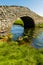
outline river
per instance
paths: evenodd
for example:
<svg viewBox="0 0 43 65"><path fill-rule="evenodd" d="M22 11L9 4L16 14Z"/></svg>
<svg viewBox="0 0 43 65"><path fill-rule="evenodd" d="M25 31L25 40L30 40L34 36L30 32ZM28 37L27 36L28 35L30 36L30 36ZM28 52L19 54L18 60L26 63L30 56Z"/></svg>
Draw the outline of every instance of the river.
<svg viewBox="0 0 43 65"><path fill-rule="evenodd" d="M31 39L32 43L30 45L36 48L43 48L43 28L36 28L32 29L32 28L28 30L28 32L29 36L28 34L29 39L28 40L30 39L31 36ZM12 39L13 40L15 41L16 40L21 36L23 36L24 32L24 27L23 27L19 25L13 25L11 29L11 32L13 36Z"/></svg>

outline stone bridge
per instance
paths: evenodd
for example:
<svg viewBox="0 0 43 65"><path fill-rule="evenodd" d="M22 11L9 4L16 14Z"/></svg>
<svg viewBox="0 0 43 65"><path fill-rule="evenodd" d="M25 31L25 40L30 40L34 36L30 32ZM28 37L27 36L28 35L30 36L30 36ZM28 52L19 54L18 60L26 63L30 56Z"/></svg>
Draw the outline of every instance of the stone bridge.
<svg viewBox="0 0 43 65"><path fill-rule="evenodd" d="M41 23L43 23L43 17L40 16L33 12L29 9L25 7L19 6L0 6L0 33L7 32L11 27L17 18L20 18L25 22L23 17L27 17L25 18L26 20L28 16L29 19L28 19L31 23L33 21L35 25ZM31 24L30 22L29 26ZM27 24L26 22L25 24ZM27 23L27 20L26 21ZM32 21L31 22L31 20L32 20Z"/></svg>

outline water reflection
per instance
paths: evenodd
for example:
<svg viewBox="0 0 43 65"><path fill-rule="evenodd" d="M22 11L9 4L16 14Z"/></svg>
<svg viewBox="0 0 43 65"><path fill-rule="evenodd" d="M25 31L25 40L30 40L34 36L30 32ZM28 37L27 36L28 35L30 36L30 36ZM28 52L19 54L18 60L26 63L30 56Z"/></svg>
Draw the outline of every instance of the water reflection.
<svg viewBox="0 0 43 65"><path fill-rule="evenodd" d="M24 27L23 27L20 25L13 25L11 29L12 36L13 34L12 40L16 40L15 41L21 36L23 36L24 31Z"/></svg>
<svg viewBox="0 0 43 65"><path fill-rule="evenodd" d="M26 29L25 32L28 37L28 42L31 42L30 46L32 46L36 48L43 48L43 28L31 28L27 31Z"/></svg>
<svg viewBox="0 0 43 65"><path fill-rule="evenodd" d="M28 36L28 42L31 42L34 35L34 32L35 28L31 28L29 29L25 29L24 33L26 34L23 36Z"/></svg>
<svg viewBox="0 0 43 65"><path fill-rule="evenodd" d="M36 37L31 40L33 41L31 45L36 48L43 48L43 28L39 28L35 30L34 33L35 34L37 34L34 36ZM35 33L36 31L37 33Z"/></svg>
<svg viewBox="0 0 43 65"><path fill-rule="evenodd" d="M13 25L11 29L11 32L13 36L12 40L17 40L20 36L24 36L22 37L27 36L27 38L26 38L24 43L28 42L29 45L29 41L31 43L30 46L32 46L36 48L43 48L43 28L35 28L25 29L24 31L24 27L23 27L19 25Z"/></svg>

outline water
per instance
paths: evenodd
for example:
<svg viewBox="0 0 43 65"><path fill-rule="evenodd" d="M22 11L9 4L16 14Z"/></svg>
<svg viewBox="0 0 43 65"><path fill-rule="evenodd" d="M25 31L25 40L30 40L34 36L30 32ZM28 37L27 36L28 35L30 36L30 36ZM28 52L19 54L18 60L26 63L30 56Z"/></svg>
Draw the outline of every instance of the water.
<svg viewBox="0 0 43 65"><path fill-rule="evenodd" d="M31 40L32 43L30 45L36 48L43 48L43 28L36 28L34 29L30 29L28 33L29 34L28 37L29 39L27 40ZM21 36L23 36L24 32L24 27L23 27L19 25L13 25L11 29L12 36L13 34L12 40L19 40L17 39Z"/></svg>
<svg viewBox="0 0 43 65"><path fill-rule="evenodd" d="M17 39L21 36L23 36L24 31L24 27L23 27L20 25L13 25L11 29L12 36L13 34L12 40L19 40Z"/></svg>
<svg viewBox="0 0 43 65"><path fill-rule="evenodd" d="M32 40L32 44L31 45L36 48L43 48L43 28L37 28L34 30L34 34Z"/></svg>

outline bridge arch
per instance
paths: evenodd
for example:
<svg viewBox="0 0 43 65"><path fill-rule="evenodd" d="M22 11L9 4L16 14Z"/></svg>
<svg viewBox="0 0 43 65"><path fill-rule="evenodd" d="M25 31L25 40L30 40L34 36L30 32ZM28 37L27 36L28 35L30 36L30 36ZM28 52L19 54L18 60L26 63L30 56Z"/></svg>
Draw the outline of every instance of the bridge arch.
<svg viewBox="0 0 43 65"><path fill-rule="evenodd" d="M24 27L25 29L34 28L35 26L34 20L30 17L28 16L23 16L19 18L23 21L24 24Z"/></svg>

